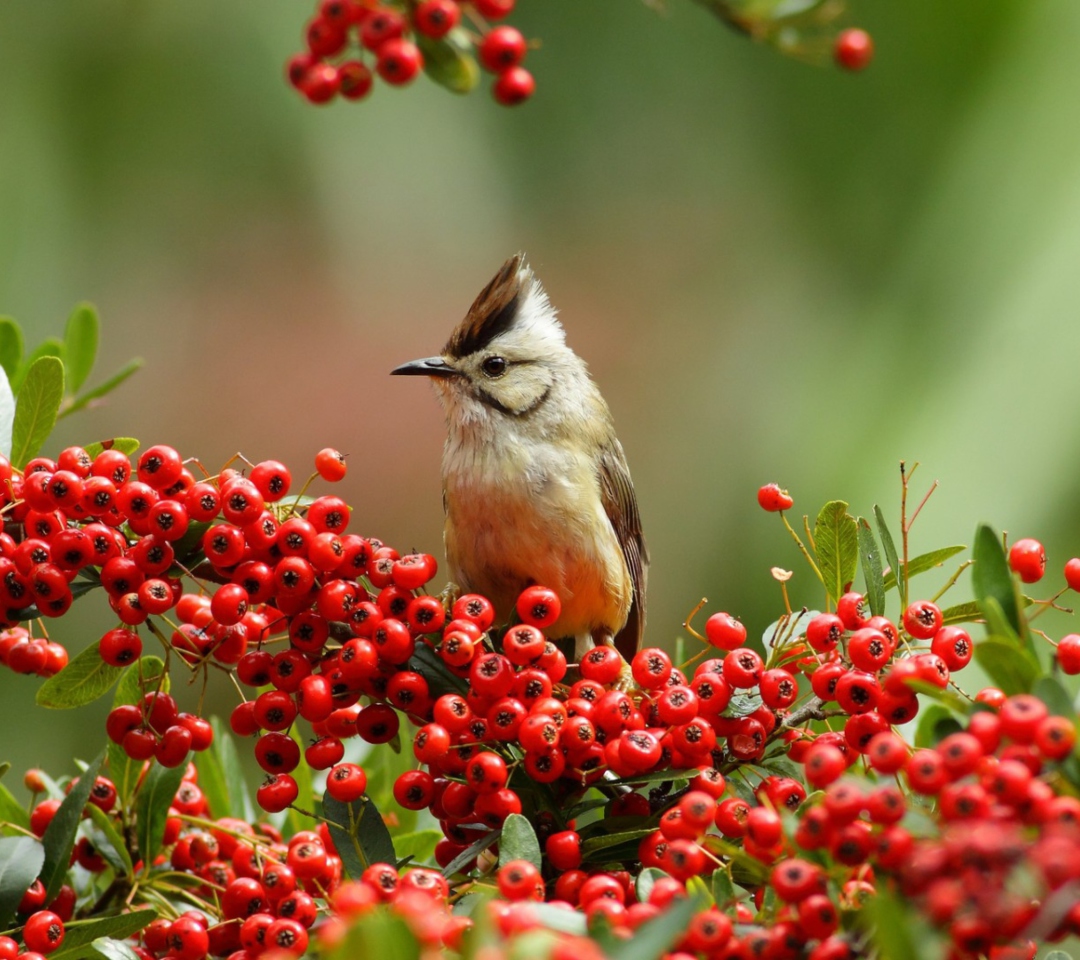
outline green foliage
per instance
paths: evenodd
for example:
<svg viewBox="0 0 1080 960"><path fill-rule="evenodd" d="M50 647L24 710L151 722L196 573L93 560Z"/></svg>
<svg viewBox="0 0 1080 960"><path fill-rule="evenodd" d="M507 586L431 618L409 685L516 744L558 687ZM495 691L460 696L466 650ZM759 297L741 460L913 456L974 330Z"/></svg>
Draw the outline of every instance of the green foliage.
<svg viewBox="0 0 1080 960"><path fill-rule="evenodd" d="M510 813L501 827L499 862L500 867L513 860L526 860L536 866L538 870L542 868L541 852L540 844L530 821L520 814Z"/></svg>
<svg viewBox="0 0 1080 960"><path fill-rule="evenodd" d="M848 504L843 501L831 501L821 509L815 522L813 537L818 566L827 592L834 602L840 598L854 578L859 559L858 522L848 512Z"/></svg>
<svg viewBox="0 0 1080 960"><path fill-rule="evenodd" d="M866 585L866 596L872 615L876 616L885 614L885 591L880 554L869 522L863 518L858 519L858 539L861 564Z"/></svg>
<svg viewBox="0 0 1080 960"><path fill-rule="evenodd" d="M1022 606L1016 581L1011 572L1000 537L988 526L984 524L977 528L972 554L975 562L972 572L972 586L981 610L995 632L1012 637L1020 637L1030 646L1026 621L1021 615ZM1002 626L1001 615L1008 629Z"/></svg>
<svg viewBox="0 0 1080 960"><path fill-rule="evenodd" d="M88 955L87 947L92 944L94 948L112 960L127 955L118 953L112 945L123 946L117 941L142 929L157 916L157 910L142 909L118 916L71 922L65 926L65 938L63 944L49 955L54 960L74 960ZM103 950L98 944L99 940L109 941Z"/></svg>
<svg viewBox="0 0 1080 960"><path fill-rule="evenodd" d="M100 641L96 641L78 654L63 670L46 680L37 691L35 702L40 706L55 709L70 709L83 706L96 700L108 692L127 668L110 666L103 661L99 651Z"/></svg>
<svg viewBox="0 0 1080 960"><path fill-rule="evenodd" d="M950 558L962 552L967 548L963 545L954 545L937 549L910 559L906 565L902 562L898 562L897 566L892 568L884 575L884 587L886 591L894 589L897 585L896 570L900 570L902 580L908 581L917 575L941 566Z"/></svg>
<svg viewBox="0 0 1080 960"><path fill-rule="evenodd" d="M47 827L42 840L45 855L40 878L46 890L46 902L50 902L56 895L68 870L79 824L99 770L105 758L104 750L87 767L64 799Z"/></svg>
<svg viewBox="0 0 1080 960"><path fill-rule="evenodd" d="M353 879L358 879L366 868L375 863L396 864L397 857L391 836L375 803L370 798L362 798L347 804L336 800L327 793L323 795L322 809L346 874Z"/></svg>
<svg viewBox="0 0 1080 960"><path fill-rule="evenodd" d="M471 54L472 45L466 32L458 26L440 40L418 35L417 42L423 55L425 73L433 80L454 93L465 94L470 92L479 84L480 70L475 58Z"/></svg>
<svg viewBox="0 0 1080 960"><path fill-rule="evenodd" d="M45 859L44 847L37 839L24 836L0 838L0 929L7 928L15 916L17 907L28 888L38 876Z"/></svg>
<svg viewBox="0 0 1080 960"><path fill-rule="evenodd" d="M62 361L54 356L46 355L38 358L29 369L17 394L11 442L10 459L13 465L21 468L38 453L54 427L64 394L64 367Z"/></svg>
<svg viewBox="0 0 1080 960"><path fill-rule="evenodd" d="M166 694L171 687L163 660L152 655L143 655L138 662L127 667L120 679L112 704L113 708L121 705L138 703L145 692L158 689ZM121 804L125 805L135 785L135 775L140 765L130 759L119 745L110 741L107 751L109 774L116 786Z"/></svg>
<svg viewBox="0 0 1080 960"><path fill-rule="evenodd" d="M150 768L137 793L136 804L139 855L144 860L144 868L149 868L162 846L169 808L182 781L186 765L186 761L175 767L167 768L155 763Z"/></svg>

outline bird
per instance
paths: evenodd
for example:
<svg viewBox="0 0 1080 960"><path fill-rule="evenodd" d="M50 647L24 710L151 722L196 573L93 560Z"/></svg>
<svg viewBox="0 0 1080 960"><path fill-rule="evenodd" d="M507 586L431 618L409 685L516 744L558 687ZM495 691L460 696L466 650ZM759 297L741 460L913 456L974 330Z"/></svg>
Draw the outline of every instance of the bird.
<svg viewBox="0 0 1080 960"><path fill-rule="evenodd" d="M451 578L462 591L486 595L502 623L513 615L516 599L525 588L538 584L554 590L561 600L561 615L545 631L552 640L574 638L574 654L579 660L591 647L609 643L629 662L641 645L646 613L645 592L649 560L633 483L609 408L581 358L567 345L564 329L542 286L520 252L506 261L477 297L439 354L397 366L391 374L429 377L443 406L448 428L442 460L445 553Z"/></svg>

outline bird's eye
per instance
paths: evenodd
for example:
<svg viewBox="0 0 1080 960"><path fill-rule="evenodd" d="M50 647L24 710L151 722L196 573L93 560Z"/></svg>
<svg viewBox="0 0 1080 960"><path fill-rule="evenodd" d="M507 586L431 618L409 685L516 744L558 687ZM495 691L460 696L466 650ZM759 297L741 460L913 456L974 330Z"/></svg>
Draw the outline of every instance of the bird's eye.
<svg viewBox="0 0 1080 960"><path fill-rule="evenodd" d="M507 361L503 357L497 356L492 356L485 359L482 364L482 370L488 377L495 378L500 376L505 373L508 365Z"/></svg>

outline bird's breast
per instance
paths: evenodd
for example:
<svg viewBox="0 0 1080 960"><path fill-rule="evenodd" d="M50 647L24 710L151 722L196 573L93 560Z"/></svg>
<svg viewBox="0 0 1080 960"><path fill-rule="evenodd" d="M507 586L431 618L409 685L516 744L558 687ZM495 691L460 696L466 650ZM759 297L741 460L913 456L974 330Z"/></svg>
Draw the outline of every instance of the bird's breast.
<svg viewBox="0 0 1080 960"><path fill-rule="evenodd" d="M562 618L548 631L551 636L570 636L600 628L616 631L625 622L631 601L632 587L621 548L601 503L595 458L552 444L490 443L448 443L444 464L444 488L446 504L446 551L451 574L463 589L487 594L503 619L509 615L519 592L533 582L555 589L564 604Z"/></svg>

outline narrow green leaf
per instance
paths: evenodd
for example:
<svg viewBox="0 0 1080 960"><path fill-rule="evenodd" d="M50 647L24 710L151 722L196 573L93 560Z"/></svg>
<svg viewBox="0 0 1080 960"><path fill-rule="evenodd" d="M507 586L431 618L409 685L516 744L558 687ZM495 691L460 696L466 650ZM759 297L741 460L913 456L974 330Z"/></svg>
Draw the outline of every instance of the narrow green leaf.
<svg viewBox="0 0 1080 960"><path fill-rule="evenodd" d="M545 928L574 936L586 936L588 931L586 918L584 914L579 911L558 907L550 903L530 903L529 909ZM525 950L517 956L528 958L548 955ZM515 941L515 950L519 945Z"/></svg>
<svg viewBox="0 0 1080 960"><path fill-rule="evenodd" d="M153 762L139 789L136 798L137 836L140 856L147 870L161 849L169 809L181 784L187 763L183 762L169 769Z"/></svg>
<svg viewBox="0 0 1080 960"><path fill-rule="evenodd" d="M327 960L366 960L370 958L384 958L388 960L420 960L420 944L400 915L382 911L372 911L352 922L344 938L327 954Z"/></svg>
<svg viewBox="0 0 1080 960"><path fill-rule="evenodd" d="M857 569L859 552L857 521L848 512L848 503L839 500L829 502L821 509L815 522L813 537L818 563L827 591L834 601L838 600L854 577Z"/></svg>
<svg viewBox="0 0 1080 960"><path fill-rule="evenodd" d="M1044 955L1043 960L1073 960L1072 955L1065 951L1061 950L1053 950L1048 952Z"/></svg>
<svg viewBox="0 0 1080 960"><path fill-rule="evenodd" d="M100 641L96 641L77 655L65 668L45 681L36 693L35 702L40 706L55 709L71 709L90 703L104 695L117 681L126 668L111 666L102 660L99 650Z"/></svg>
<svg viewBox="0 0 1080 960"><path fill-rule="evenodd" d="M24 836L0 838L0 929L7 929L15 917L17 908L24 894L37 877L45 859L44 847L37 839Z"/></svg>
<svg viewBox="0 0 1080 960"><path fill-rule="evenodd" d="M100 833L105 842L97 844L99 850L118 873L130 876L134 872L129 853L123 839L109 815L94 804L88 803L86 809L94 825Z"/></svg>
<svg viewBox="0 0 1080 960"><path fill-rule="evenodd" d="M1073 705L1072 698L1060 681L1054 676L1041 676L1032 684L1031 693L1042 700L1052 714L1076 720L1076 712Z"/></svg>
<svg viewBox="0 0 1080 960"><path fill-rule="evenodd" d="M10 762L5 761L0 763L0 779L2 779L10 770L12 766Z"/></svg>
<svg viewBox="0 0 1080 960"><path fill-rule="evenodd" d="M673 944L684 936L690 921L694 914L703 907L702 901L694 897L676 899L662 914L638 927L633 936L625 940L619 940L607 954L610 960L654 960L668 951Z"/></svg>
<svg viewBox="0 0 1080 960"><path fill-rule="evenodd" d="M935 934L924 921L920 919L913 909L907 907L893 894L886 889L880 889L876 895L868 900L858 919L869 928L877 956L884 960L940 960L943 954L941 937Z"/></svg>
<svg viewBox="0 0 1080 960"><path fill-rule="evenodd" d="M7 374L0 368L0 454L10 459L16 402Z"/></svg>
<svg viewBox="0 0 1080 960"><path fill-rule="evenodd" d="M999 603L995 597L987 597L980 601L980 606L984 614L988 634L1004 639L1019 647L1021 642L1011 623L1007 619Z"/></svg>
<svg viewBox="0 0 1080 960"><path fill-rule="evenodd" d="M500 835L500 831L496 829L491 831L483 837L474 842L442 869L443 876L449 878L461 870L481 853L496 843Z"/></svg>
<svg viewBox="0 0 1080 960"><path fill-rule="evenodd" d="M466 31L458 26L439 41L419 34L416 39L423 55L424 70L431 79L452 92L462 94L471 92L480 81L480 71L476 60L471 54L472 44Z"/></svg>
<svg viewBox="0 0 1080 960"><path fill-rule="evenodd" d="M942 566L947 560L966 549L965 545L951 545L918 556L909 560L906 568L903 563L899 563L899 569L906 572L908 582L912 578L931 569ZM891 568L884 576L884 590L889 591L896 587L896 568Z"/></svg>
<svg viewBox="0 0 1080 960"><path fill-rule="evenodd" d="M99 335L99 321L95 308L89 304L83 303L78 305L69 317L66 327L64 343L64 358L71 392L76 394L88 376L94 364L97 355Z"/></svg>
<svg viewBox="0 0 1080 960"><path fill-rule="evenodd" d="M500 842L499 863L500 867L513 860L527 860L540 870L542 866L540 845L531 823L527 818L519 814L510 813L503 824Z"/></svg>
<svg viewBox="0 0 1080 960"><path fill-rule="evenodd" d="M1011 573L1001 540L990 526L983 524L977 528L972 553L974 564L972 571L972 587L981 609L989 617L987 610L987 601L993 599L999 606L1012 630L1019 636L1023 637L1027 623L1022 625L1016 583Z"/></svg>
<svg viewBox="0 0 1080 960"><path fill-rule="evenodd" d="M252 822L255 816L254 804L243 774L243 769L233 736L226 724L214 717L212 721L214 736L212 749L216 752L218 762L223 772L228 794L230 815Z"/></svg>
<svg viewBox="0 0 1080 960"><path fill-rule="evenodd" d="M66 406L59 416L63 418L84 408L92 402L110 393L141 368L144 362L142 358L135 358L127 363L119 372L99 386L77 397L70 405Z"/></svg>
<svg viewBox="0 0 1080 960"><path fill-rule="evenodd" d="M147 654L134 664L127 667L120 679L113 700L112 707L139 702L144 693L160 688L162 692L168 692L170 687L168 674L164 674L164 662L158 657ZM119 745L110 741L108 748L108 763L110 776L116 786L121 803L125 807L135 785L135 773L142 765L130 760Z"/></svg>
<svg viewBox="0 0 1080 960"><path fill-rule="evenodd" d="M603 781L604 786L616 786L671 781L679 779L689 779L697 774L698 770L665 769L639 774L633 774L623 778Z"/></svg>
<svg viewBox="0 0 1080 960"><path fill-rule="evenodd" d="M108 937L100 937L91 942L92 949L106 960L139 960L139 956L126 942Z"/></svg>
<svg viewBox="0 0 1080 960"><path fill-rule="evenodd" d="M600 851L625 843L638 841L654 832L654 827L643 827L643 828L599 835L584 841L581 848L583 859L595 859L592 855Z"/></svg>
<svg viewBox="0 0 1080 960"><path fill-rule="evenodd" d="M977 601L969 601L942 609L942 624L946 625L972 622L981 618L982 614Z"/></svg>
<svg viewBox="0 0 1080 960"><path fill-rule="evenodd" d="M397 857L391 837L379 811L373 801L363 798L348 804L338 801L326 793L323 798L323 812L346 873L353 879L359 879L365 869L375 863L396 863Z"/></svg>
<svg viewBox="0 0 1080 960"><path fill-rule="evenodd" d="M97 950L96 941L107 937L116 941L139 931L157 917L157 911L150 909L142 909L117 916L81 921L74 921L65 925L65 936L63 944L49 955L52 960L72 960L93 955L88 948L92 943Z"/></svg>
<svg viewBox="0 0 1080 960"><path fill-rule="evenodd" d="M717 906L723 910L735 901L737 897L731 877L726 868L719 868L713 872L711 879L712 896Z"/></svg>
<svg viewBox="0 0 1080 960"><path fill-rule="evenodd" d="M875 504L874 509L875 518L879 536L885 558L895 578L895 573L900 570L900 563L894 542L880 507ZM907 589L906 582L901 581L900 595L902 608L907 606Z"/></svg>
<svg viewBox="0 0 1080 960"><path fill-rule="evenodd" d="M11 378L11 385L16 397L20 394L27 378L29 371L37 361L43 357L51 357L63 362L63 343L57 337L49 337L43 341L26 356L15 373Z"/></svg>
<svg viewBox="0 0 1080 960"><path fill-rule="evenodd" d="M29 815L4 784L0 784L0 821L28 830L30 826Z"/></svg>
<svg viewBox="0 0 1080 960"><path fill-rule="evenodd" d="M43 356L36 360L29 370L18 394L12 432L11 462L21 468L36 455L52 431L64 392L64 365L57 357Z"/></svg>
<svg viewBox="0 0 1080 960"><path fill-rule="evenodd" d="M957 717L967 717L973 710L972 702L963 698L947 689L943 689L927 681L916 679L907 679L904 684L917 693L935 701Z"/></svg>
<svg viewBox="0 0 1080 960"><path fill-rule="evenodd" d="M138 440L130 437L117 437L91 443L84 448L92 459L106 450L117 450L129 457L139 449L140 444Z"/></svg>
<svg viewBox="0 0 1080 960"><path fill-rule="evenodd" d="M198 782L206 800L213 818L233 817L228 788L224 772L222 769L217 750L209 749L195 754L193 761L199 774Z"/></svg>
<svg viewBox="0 0 1080 960"><path fill-rule="evenodd" d="M46 889L45 902L50 902L57 894L68 870L79 824L97 775L105 759L104 749L90 764L64 799L42 837L45 858L40 877Z"/></svg>
<svg viewBox="0 0 1080 960"><path fill-rule="evenodd" d="M1025 649L1008 640L995 636L990 636L974 646L974 658L996 685L1009 696L1030 691L1041 671L1034 655Z"/></svg>
<svg viewBox="0 0 1080 960"><path fill-rule="evenodd" d="M0 365L9 380L14 380L20 366L24 349L23 335L20 325L10 316L0 316Z"/></svg>
<svg viewBox="0 0 1080 960"><path fill-rule="evenodd" d="M291 773L298 787L298 797L297 806L305 810L311 810L315 800L315 794L311 769L304 758L302 737L294 730L292 736L300 748L300 759L298 765ZM287 833L290 837L300 831L313 829L317 824L307 815L300 813L297 809L289 807L286 817Z"/></svg>
<svg viewBox="0 0 1080 960"><path fill-rule="evenodd" d="M858 536L860 560L866 585L866 594L872 615L879 616L884 614L885 604L885 594L881 561L876 541L868 521L862 517L858 519Z"/></svg>

